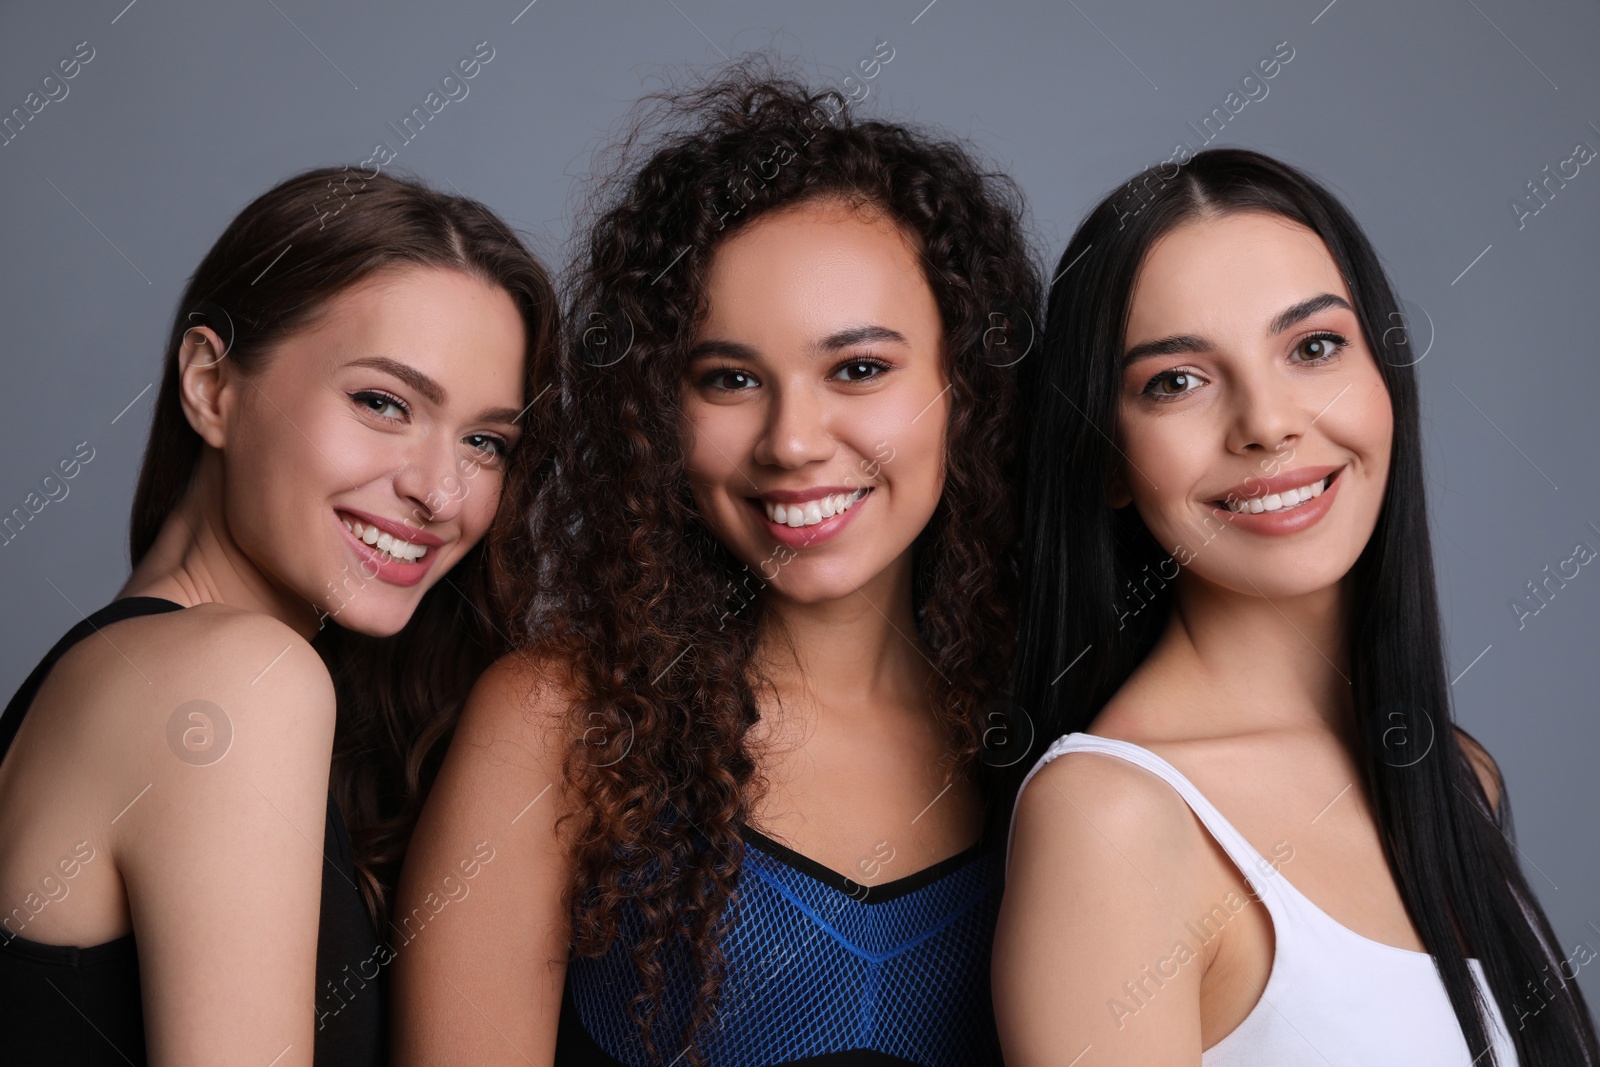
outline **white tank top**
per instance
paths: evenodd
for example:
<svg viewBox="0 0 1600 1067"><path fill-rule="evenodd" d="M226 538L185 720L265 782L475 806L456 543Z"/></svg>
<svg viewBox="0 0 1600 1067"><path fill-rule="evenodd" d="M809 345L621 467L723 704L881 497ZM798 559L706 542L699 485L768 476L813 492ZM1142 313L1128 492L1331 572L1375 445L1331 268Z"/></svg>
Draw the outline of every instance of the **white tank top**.
<svg viewBox="0 0 1600 1067"><path fill-rule="evenodd" d="M1054 741L1023 780L1022 788L1049 761L1067 752L1090 752L1119 757L1161 777L1181 796L1243 874L1267 910L1276 938L1269 978L1257 1004L1233 1031L1202 1054L1202 1067L1370 1067L1375 1064L1405 1064L1409 1067L1469 1067L1473 1062L1431 955L1370 940L1335 921L1300 892L1230 824L1184 775L1161 757L1131 742L1073 732ZM1468 962L1490 1011L1490 1038L1498 1067L1512 1067L1519 1062L1478 960ZM1121 998L1131 1015L1142 1006L1136 992ZM1190 950L1209 936L1201 930Z"/></svg>

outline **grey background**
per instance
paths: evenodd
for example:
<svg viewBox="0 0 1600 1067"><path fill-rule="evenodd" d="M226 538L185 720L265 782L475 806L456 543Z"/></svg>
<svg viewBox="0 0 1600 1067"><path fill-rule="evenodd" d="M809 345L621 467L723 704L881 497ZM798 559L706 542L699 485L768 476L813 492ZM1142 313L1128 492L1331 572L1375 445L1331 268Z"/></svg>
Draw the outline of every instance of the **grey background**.
<svg viewBox="0 0 1600 1067"><path fill-rule="evenodd" d="M112 597L127 575L126 523L168 320L187 275L234 213L268 186L307 166L362 161L405 115L481 40L496 51L463 99L448 105L396 157L393 167L484 200L524 232L547 262L560 263L575 182L631 102L675 65L714 66L746 49L774 46L835 86L884 40L896 55L872 82L866 110L940 125L970 138L1028 192L1039 247L1052 265L1086 208L1137 169L1201 142L1192 129L1282 40L1296 51L1262 99L1246 105L1215 142L1252 146L1310 170L1341 195L1375 242L1409 308L1420 350L1432 512L1458 719L1497 757L1510 787L1525 866L1569 954L1580 941L1600 952L1600 735L1594 694L1600 689L1600 561L1589 564L1520 629L1510 602L1582 542L1600 550L1600 469L1595 462L1595 242L1600 236L1600 159L1590 163L1520 230L1509 200L1583 142L1600 150L1600 9L1574 0L1316 0L1275 3L951 0L848 3L667 0L623 4L550 0L456 0L449 4L111 0L90 4L10 5L0 16L0 114L7 114L85 39L96 55L0 154L0 515L10 512L82 441L95 457L0 553L0 685L8 695L64 629ZM1600 1003L1600 984L1585 969L1579 982Z"/></svg>

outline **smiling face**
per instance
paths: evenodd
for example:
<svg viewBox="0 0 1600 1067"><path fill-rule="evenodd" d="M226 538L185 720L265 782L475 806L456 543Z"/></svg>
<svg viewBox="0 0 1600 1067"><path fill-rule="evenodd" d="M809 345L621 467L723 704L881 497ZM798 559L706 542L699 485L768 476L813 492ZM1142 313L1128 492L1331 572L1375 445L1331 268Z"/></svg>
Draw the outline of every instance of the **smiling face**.
<svg viewBox="0 0 1600 1067"><path fill-rule="evenodd" d="M1392 407L1378 367L1365 341L1347 288L1326 246L1310 229L1279 216L1249 211L1189 222L1164 235L1147 254L1133 290L1121 375L1119 445L1126 458L1114 481L1115 506L1131 502L1152 534L1192 577L1239 593L1279 599L1326 589L1342 580L1370 539L1384 498L1393 432Z"/></svg>
<svg viewBox="0 0 1600 1067"><path fill-rule="evenodd" d="M256 569L296 599L314 604L345 628L381 637L403 629L424 593L482 538L499 499L505 453L518 437L514 418L523 406L525 327L508 293L457 270L413 267L384 273L335 296L319 317L278 344L256 376L230 375L234 398L222 450L225 479L222 507L229 534Z"/></svg>
<svg viewBox="0 0 1600 1067"><path fill-rule="evenodd" d="M934 512L943 488L945 431L951 405L942 357L942 319L914 247L900 228L879 214L833 200L815 200L770 212L724 242L710 260L707 312L687 369L683 404L692 437L686 444L688 472L696 505L717 537L781 596L807 604L842 598L877 582L909 576L910 546Z"/></svg>

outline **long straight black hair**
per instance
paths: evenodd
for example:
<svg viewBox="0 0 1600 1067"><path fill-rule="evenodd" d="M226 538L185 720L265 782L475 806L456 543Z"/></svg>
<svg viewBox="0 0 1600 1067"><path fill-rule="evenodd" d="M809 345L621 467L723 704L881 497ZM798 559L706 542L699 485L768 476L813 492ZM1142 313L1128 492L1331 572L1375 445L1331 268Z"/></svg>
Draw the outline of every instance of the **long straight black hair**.
<svg viewBox="0 0 1600 1067"><path fill-rule="evenodd" d="M1172 599L1170 560L1131 507L1114 510L1105 502L1117 458L1119 366L1135 278L1156 240L1188 220L1247 211L1271 213L1304 225L1323 240L1349 288L1366 342L1376 359L1392 403L1394 432L1387 492L1373 534L1349 574L1351 615L1346 621L1357 735L1355 752L1393 876L1418 934L1434 961L1473 1055L1488 1048L1487 1014L1466 960L1478 958L1524 1065L1600 1063L1593 1026L1577 984L1560 971L1556 937L1515 860L1505 799L1494 811L1452 722L1427 518L1414 357L1399 305L1371 244L1335 196L1296 169L1250 150L1218 149L1147 169L1093 209L1065 249L1050 296L1041 353L1020 365L1022 394L1032 406L1023 449L1022 597L1014 695L1033 723L1036 749L1061 734L1084 730L1152 648L1166 623ZM1514 1014L1516 999L1555 971L1559 985L1536 1009Z"/></svg>

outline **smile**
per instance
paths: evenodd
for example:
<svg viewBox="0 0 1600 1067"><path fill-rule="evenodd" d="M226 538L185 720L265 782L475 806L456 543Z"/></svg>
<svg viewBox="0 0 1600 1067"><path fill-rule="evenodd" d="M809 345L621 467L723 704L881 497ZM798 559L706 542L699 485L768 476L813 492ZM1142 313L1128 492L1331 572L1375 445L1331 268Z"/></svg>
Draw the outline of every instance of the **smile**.
<svg viewBox="0 0 1600 1067"><path fill-rule="evenodd" d="M1261 496L1245 498L1233 497L1221 502L1233 513L1249 513L1254 514L1280 512L1294 509L1321 495L1331 482L1333 474L1309 484Z"/></svg>
<svg viewBox="0 0 1600 1067"><path fill-rule="evenodd" d="M786 504L762 501L767 517L771 522L793 528L799 528L816 525L847 510L869 492L869 488L862 488L850 493L841 493L801 502Z"/></svg>
<svg viewBox="0 0 1600 1067"><path fill-rule="evenodd" d="M415 544L398 538L373 526L341 516L343 523L351 533L366 544L387 555L393 560L406 563L414 563L421 559L428 550L426 546Z"/></svg>

